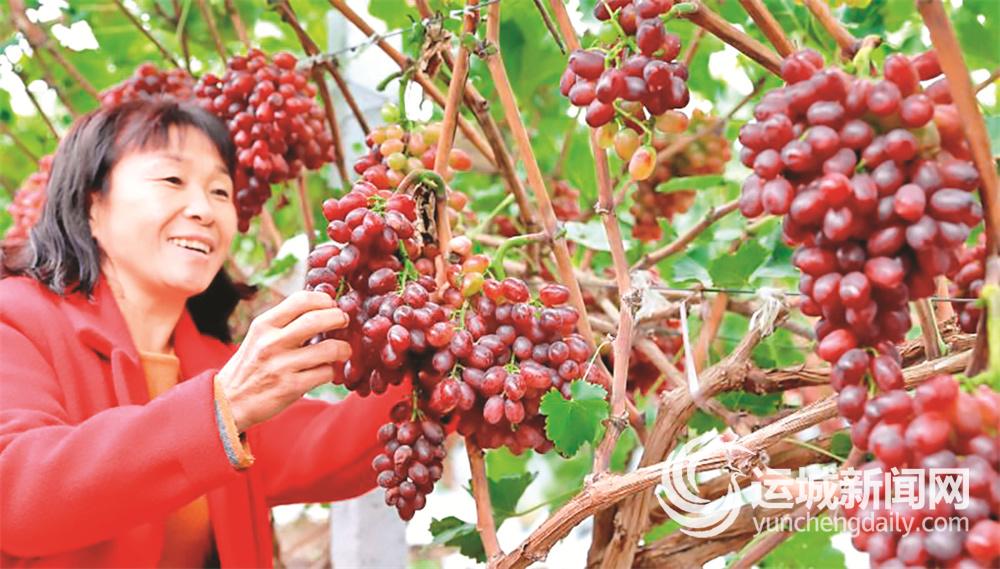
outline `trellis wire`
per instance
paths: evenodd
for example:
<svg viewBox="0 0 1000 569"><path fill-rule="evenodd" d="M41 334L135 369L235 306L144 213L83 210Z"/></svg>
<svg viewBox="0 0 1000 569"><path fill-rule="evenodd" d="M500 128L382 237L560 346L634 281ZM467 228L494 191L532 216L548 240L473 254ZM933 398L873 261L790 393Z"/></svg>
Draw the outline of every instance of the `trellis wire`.
<svg viewBox="0 0 1000 569"><path fill-rule="evenodd" d="M699 293L723 293L731 295L748 295L759 296L759 290L749 289L742 289L718 287L706 287L678 288L654 285L647 288L654 291L696 295ZM932 296L927 298L932 302L977 302L979 298L959 297L950 297ZM790 296L805 296L802 292L782 289L775 289L772 287L761 287L779 291L784 294ZM584 286L596 286L604 288L618 288L614 283L588 283Z"/></svg>
<svg viewBox="0 0 1000 569"><path fill-rule="evenodd" d="M298 65L299 69L307 69L326 62L337 63L338 58L343 55L365 49L383 40L401 35L412 28L401 28L395 30L373 34L359 43L334 51L324 52L308 57L300 59ZM479 10L492 4L498 3L503 0L486 0L473 7L467 7L451 10L444 14L439 13L433 17L420 20L421 24L425 26L442 23L446 19L460 20L464 15L470 12Z"/></svg>

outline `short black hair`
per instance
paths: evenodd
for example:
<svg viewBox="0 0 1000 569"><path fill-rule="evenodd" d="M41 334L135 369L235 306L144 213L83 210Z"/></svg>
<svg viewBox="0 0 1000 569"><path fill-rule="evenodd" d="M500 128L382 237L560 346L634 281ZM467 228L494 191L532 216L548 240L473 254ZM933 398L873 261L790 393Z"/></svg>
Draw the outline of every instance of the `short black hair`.
<svg viewBox="0 0 1000 569"><path fill-rule="evenodd" d="M79 293L90 295L100 278L101 251L90 230L89 211L94 193L106 194L110 186L110 172L118 161L130 150L167 146L171 128L192 127L206 135L215 147L232 178L235 166L235 148L225 124L214 115L196 104L164 97L131 101L97 109L78 119L61 143L55 155L46 189L46 201L38 223L31 229L28 241L22 244L4 244L1 276L23 275L36 279L58 294ZM227 321L239 301L252 295L253 288L235 284L222 269L207 289L186 303L199 331L227 342L232 340Z"/></svg>

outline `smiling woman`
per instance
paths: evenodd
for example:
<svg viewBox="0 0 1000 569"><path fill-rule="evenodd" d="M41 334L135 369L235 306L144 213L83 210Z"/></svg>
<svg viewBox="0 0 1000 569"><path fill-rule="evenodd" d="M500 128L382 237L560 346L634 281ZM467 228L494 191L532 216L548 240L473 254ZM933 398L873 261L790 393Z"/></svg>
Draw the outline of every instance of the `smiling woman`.
<svg viewBox="0 0 1000 569"><path fill-rule="evenodd" d="M375 432L402 392L396 388L382 396L334 404L301 398L304 393L334 377L331 363L350 357L349 344L335 340L312 341L318 334L345 326L348 319L325 293L296 293L254 319L241 345L231 347L227 320L241 296L222 268L238 223L232 194L233 149L226 126L201 108L167 100L133 102L94 111L77 122L55 155L44 212L26 244L3 250L0 286L0 386L0 519L0 566L270 566L272 548L267 509L275 504L337 500L358 495L376 486L370 463L377 453Z"/></svg>

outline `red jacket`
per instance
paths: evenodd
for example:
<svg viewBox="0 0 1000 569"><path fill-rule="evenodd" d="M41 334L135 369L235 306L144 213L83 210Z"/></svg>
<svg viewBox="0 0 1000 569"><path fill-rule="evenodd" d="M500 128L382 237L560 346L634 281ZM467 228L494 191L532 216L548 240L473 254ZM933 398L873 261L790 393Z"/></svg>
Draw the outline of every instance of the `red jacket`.
<svg viewBox="0 0 1000 569"><path fill-rule="evenodd" d="M153 401L149 401L143 369L121 313L104 280L97 285L91 302L78 293L60 298L29 278L0 279L0 566L82 567L155 567L162 553L165 519L172 511L206 493L217 549L223 567L271 567L273 552L268 508L280 504L341 500L362 494L376 486L370 463L377 451L376 432L403 391L399 388L381 397L350 397L342 404L302 399L269 421L249 429L246 436L257 462L245 471L234 470L224 451L214 415L213 376L234 351L233 347L199 333L186 311L175 329L174 345L185 380Z"/></svg>

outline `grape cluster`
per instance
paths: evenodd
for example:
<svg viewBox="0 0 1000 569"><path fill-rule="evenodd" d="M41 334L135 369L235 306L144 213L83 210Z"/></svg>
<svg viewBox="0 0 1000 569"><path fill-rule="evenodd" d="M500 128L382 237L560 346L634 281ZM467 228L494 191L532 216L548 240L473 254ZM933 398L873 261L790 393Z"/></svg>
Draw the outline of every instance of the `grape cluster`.
<svg viewBox="0 0 1000 569"><path fill-rule="evenodd" d="M193 99L195 81L187 71L180 69L161 70L151 63L147 62L139 65L135 70L132 76L117 84L103 91L100 95L101 106L108 107L128 101L156 97L172 97L181 101Z"/></svg>
<svg viewBox="0 0 1000 569"><path fill-rule="evenodd" d="M664 18L673 6L673 0L612 0L598 3L594 9L595 18L604 22L598 37L599 48L575 51L569 56L568 66L561 79L560 91L574 106L586 108L585 118L589 126L601 129L602 139L614 138L617 133L631 132L637 142L628 156L630 174L637 180L648 178L655 163L653 150L647 145L639 147L637 133L644 132L639 123L654 125L671 110L686 107L691 97L687 86L688 70L682 62L676 61L681 49L680 37L665 30Z"/></svg>
<svg viewBox="0 0 1000 569"><path fill-rule="evenodd" d="M985 233L982 233L975 247L964 246L958 255L958 262L955 268L947 275L952 282L948 292L952 297L961 298L979 298L984 281L986 253ZM958 314L958 322L961 329L968 333L976 333L982 310L973 303L963 302L954 302L953 306Z"/></svg>
<svg viewBox="0 0 1000 569"><path fill-rule="evenodd" d="M632 196L633 202L630 211L636 220L631 232L634 238L647 242L658 241L663 235L658 219L671 220L675 214L686 212L694 202L695 190L678 190L660 193L656 188L674 177L686 177L722 173L730 157L730 148L717 118L709 116L697 109L692 114L690 121L682 113L673 113L670 125L661 125L665 130L658 129L653 136L653 147L658 157L655 169L649 178L637 182ZM707 133L687 144L678 152L666 160L659 158L659 153L676 141L684 132L697 133L704 129L710 129Z"/></svg>
<svg viewBox="0 0 1000 569"><path fill-rule="evenodd" d="M861 349L851 349L835 365L833 384L840 392L838 407L841 414L853 421L851 436L854 447L872 452L874 459L860 468L880 481L886 474L890 481L901 469L912 468L928 469L928 479L918 491L929 497L930 468L968 468L969 505L962 509L946 503L936 504L928 503L919 510L897 500L886 505L887 487L877 486L881 504L857 505L844 509L847 516L871 520L913 520L918 531L857 533L852 537L855 548L868 552L873 565L972 567L991 567L1000 560L1000 479L997 466L1000 462L1000 442L996 428L1000 421L1000 396L983 385L973 394L960 392L958 382L947 374L935 377L918 387L912 397L902 389L902 374L878 360L889 356L870 357ZM926 530L918 524L926 517L968 521L969 532L961 531L957 525ZM872 378L882 393L868 400L866 381Z"/></svg>
<svg viewBox="0 0 1000 569"><path fill-rule="evenodd" d="M418 257L422 250L414 225L417 218L416 203L410 196L377 189L368 181L360 181L342 198L325 200L322 211L328 220L327 233L333 242L318 246L309 256L306 288L328 293L350 318L347 329L327 333L328 337L349 341L352 347L352 357L346 362L334 364L335 382L364 395L384 392L389 386L401 383L407 371L407 355L411 352L419 353L427 349L427 333L448 317L442 307L429 301L429 295L437 288L433 278L426 276L414 280L398 291L405 267L399 252L405 251L405 259Z"/></svg>
<svg viewBox="0 0 1000 569"><path fill-rule="evenodd" d="M15 194L7 209L12 218L12 224L4 235L4 241L10 244L27 241L31 228L39 221L46 199L46 188L51 170L53 155L49 154L41 158L38 164L39 169L27 177Z"/></svg>
<svg viewBox="0 0 1000 569"><path fill-rule="evenodd" d="M431 492L436 481L441 478L443 470L442 462L446 455L444 443L446 433L442 425L434 419L412 420L412 406L404 401L392 409L393 421L382 426L377 434L378 442L383 445L383 451L372 461L372 466L377 474L377 484L385 489L385 504L396 507L399 517L404 520L410 520L416 511L422 509L426 503L426 495Z"/></svg>
<svg viewBox="0 0 1000 569"><path fill-rule="evenodd" d="M881 346L902 340L911 325L907 301L931 296L935 289L934 279L956 267L958 249L982 217L982 210L972 192L980 183L975 165L959 157L968 149L948 117L950 105L936 105L921 89L920 81L941 73L932 56L922 56L919 65L902 55L889 55L884 64L885 79L874 81L852 77L836 69L824 69L822 57L808 49L785 58L781 75L789 85L766 94L755 110L756 120L740 129L741 160L755 171L743 184L740 207L744 215L753 218L765 212L784 216L783 235L787 243L799 245L792 261L803 273L799 288L806 297L801 306L803 314L822 317L817 325L818 355L832 363L855 346Z"/></svg>
<svg viewBox="0 0 1000 569"><path fill-rule="evenodd" d="M238 168L234 175L240 231L248 231L250 219L261 211L271 192L270 185L296 178L304 168L317 169L334 158L333 138L325 123L325 112L315 103L316 87L308 83L307 76L296 69L295 55L285 52L275 53L270 61L265 53L257 49L250 49L246 56L234 56L227 63L227 68L221 78L209 73L204 75L195 86L195 94L199 103L226 121L237 151Z"/></svg>
<svg viewBox="0 0 1000 569"><path fill-rule="evenodd" d="M421 383L435 383L431 397L433 406L436 393L457 393L462 384L469 386L477 396L473 408L463 409L459 398L440 397L444 404L438 411L447 412L456 407L461 411L458 421L458 432L473 438L481 448L495 448L505 445L514 453L530 448L543 452L552 446L544 436L544 419L539 413L540 398L551 389L559 389L566 398L570 398L570 382L588 376L588 363L592 353L586 340L575 332L579 313L567 304L570 290L559 284L543 284L534 300L527 285L518 278L506 278L501 281L484 279L481 291L470 297L463 317L446 350L440 351L434 356L458 363L454 377L441 378L420 376Z"/></svg>
<svg viewBox="0 0 1000 569"><path fill-rule="evenodd" d="M370 131L365 141L369 153L356 160L353 166L355 172L380 189L396 188L405 175L412 170L423 169L434 170L437 146L442 126L440 122L417 126L408 130L401 124L393 122ZM464 172L472 167L471 157L462 149L454 148L449 151L448 164L451 169ZM398 113L398 111L387 111L386 108L394 108L387 105L383 110L383 115Z"/></svg>

